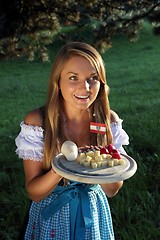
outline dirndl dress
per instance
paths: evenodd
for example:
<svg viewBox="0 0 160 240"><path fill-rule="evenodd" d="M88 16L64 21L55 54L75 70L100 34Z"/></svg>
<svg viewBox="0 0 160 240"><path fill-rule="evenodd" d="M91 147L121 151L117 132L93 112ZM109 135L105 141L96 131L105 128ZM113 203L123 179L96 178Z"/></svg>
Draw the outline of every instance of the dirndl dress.
<svg viewBox="0 0 160 240"><path fill-rule="evenodd" d="M57 186L50 195L39 202L32 201L29 212L29 218L24 240L52 240L50 239L59 240L114 240L114 233L110 209L107 198L100 185L95 185L79 183L71 181L65 186ZM22 160L29 159L35 161L42 161L43 157L44 135L44 131L41 127L25 125L23 121L21 124L21 130L15 141L17 147L16 152ZM122 119L116 124L111 125L111 129L113 134L113 142L115 146L122 153L126 153L121 145L126 145L129 143L127 134L122 128Z"/></svg>

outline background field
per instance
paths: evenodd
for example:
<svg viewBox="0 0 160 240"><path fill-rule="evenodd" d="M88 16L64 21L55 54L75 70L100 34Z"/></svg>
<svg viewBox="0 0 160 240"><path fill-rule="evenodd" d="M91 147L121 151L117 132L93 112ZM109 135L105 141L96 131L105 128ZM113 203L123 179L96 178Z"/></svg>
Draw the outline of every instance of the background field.
<svg viewBox="0 0 160 240"><path fill-rule="evenodd" d="M130 43L125 37L119 36L115 37L112 48L103 55L106 65L107 77L107 81L110 87L110 100L111 108L115 110L124 121L122 126L130 136L130 144L126 149L128 153L137 161L138 167L137 173L131 178L125 182L123 187L117 196L109 200L113 218L116 240L156 240L160 239L160 210L159 206L160 198L158 182L160 178L160 117L160 69L159 65L160 47L160 37L153 35L151 28L146 24L137 43ZM30 63L25 59L10 61L8 60L0 62L0 126L0 202L1 206L0 223L0 239L4 240L17 239L29 202L25 189L24 176L22 162L15 154L15 147L14 140L20 130L19 125L27 112L34 108L41 106L45 101L49 75L52 63L55 53L62 43L57 41L50 49L51 55L51 63L46 63L36 62Z"/></svg>

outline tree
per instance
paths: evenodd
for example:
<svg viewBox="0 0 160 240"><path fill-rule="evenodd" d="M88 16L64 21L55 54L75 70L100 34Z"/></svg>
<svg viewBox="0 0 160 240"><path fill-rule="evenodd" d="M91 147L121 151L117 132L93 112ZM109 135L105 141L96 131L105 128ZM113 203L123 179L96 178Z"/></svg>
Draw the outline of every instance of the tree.
<svg viewBox="0 0 160 240"><path fill-rule="evenodd" d="M49 59L47 47L50 44L54 42L55 37L59 37L65 41L73 40L84 41L86 40L83 31L86 28L90 29L90 34L92 35L92 39L91 43L101 51L111 47L112 43L112 37L117 34L126 34L131 41L136 41L143 20L147 18L158 27L160 26L160 0L153 1L147 0L141 0L137 1L133 0L98 0L66 0L68 1L58 0L1 0L0 5L0 57L6 56L13 57L27 56L30 61L34 60L35 56L39 56L43 61L47 61ZM65 30L66 26L74 26L73 34L68 34Z"/></svg>

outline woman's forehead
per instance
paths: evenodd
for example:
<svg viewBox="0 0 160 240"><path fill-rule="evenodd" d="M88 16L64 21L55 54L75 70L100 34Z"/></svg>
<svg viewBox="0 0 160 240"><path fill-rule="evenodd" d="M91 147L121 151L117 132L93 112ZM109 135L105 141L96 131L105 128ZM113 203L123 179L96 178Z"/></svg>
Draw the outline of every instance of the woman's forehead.
<svg viewBox="0 0 160 240"><path fill-rule="evenodd" d="M62 72L66 71L75 72L75 73L79 71L86 71L93 72L97 72L95 66L86 58L82 56L80 56L76 55L78 56L73 56L69 58L67 62L65 63L63 67Z"/></svg>

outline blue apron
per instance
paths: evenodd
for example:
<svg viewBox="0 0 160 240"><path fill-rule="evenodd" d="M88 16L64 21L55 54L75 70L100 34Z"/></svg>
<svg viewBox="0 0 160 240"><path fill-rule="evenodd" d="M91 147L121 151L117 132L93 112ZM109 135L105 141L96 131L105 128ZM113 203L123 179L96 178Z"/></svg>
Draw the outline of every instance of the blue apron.
<svg viewBox="0 0 160 240"><path fill-rule="evenodd" d="M93 222L91 214L89 198L88 194L90 191L94 191L100 188L100 186L98 185L81 184L81 183L72 182L71 184L66 187L57 186L54 191L57 195L56 199L47 206L42 209L42 217L46 220L48 219L55 213L68 203L70 204L70 239L73 240L81 240L85 238L85 228L89 228L91 227Z"/></svg>

